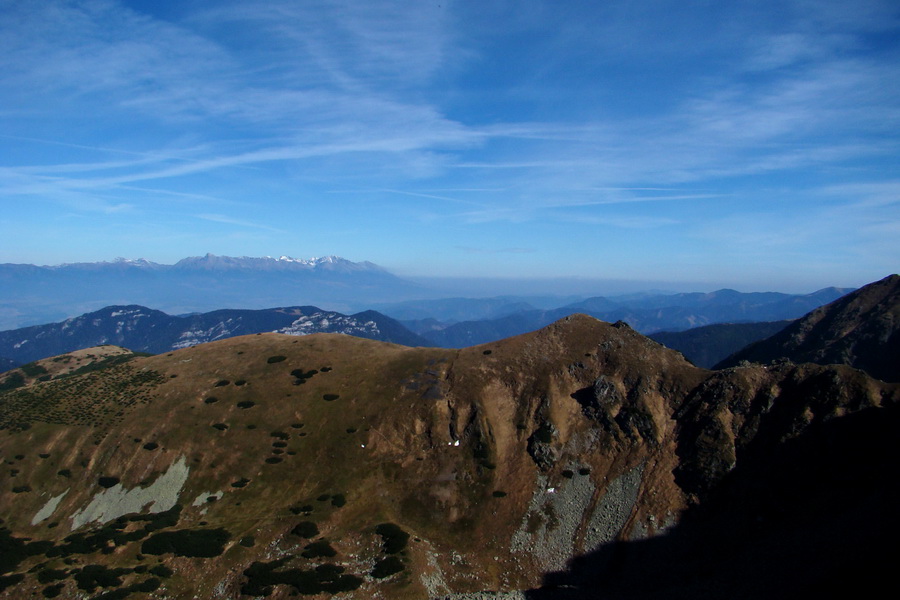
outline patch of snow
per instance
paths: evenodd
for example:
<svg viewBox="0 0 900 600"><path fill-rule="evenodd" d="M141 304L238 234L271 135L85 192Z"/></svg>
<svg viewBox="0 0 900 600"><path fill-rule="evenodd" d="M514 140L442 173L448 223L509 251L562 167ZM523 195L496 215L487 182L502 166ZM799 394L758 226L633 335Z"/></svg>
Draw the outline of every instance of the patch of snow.
<svg viewBox="0 0 900 600"><path fill-rule="evenodd" d="M159 513L169 510L177 503L181 490L188 478L189 470L186 459L182 456L151 484L145 488L139 487L128 490L120 483L96 493L87 506L72 515L72 530L76 529L87 523L94 522L105 523L127 514L142 512L146 508L151 513Z"/></svg>
<svg viewBox="0 0 900 600"><path fill-rule="evenodd" d="M217 500L221 499L224 495L224 491L221 490L216 492L203 492L197 496L197 497L192 503L192 507L199 507L208 504L210 498L215 498L217 502ZM201 511L201 513L205 514L206 508L204 507Z"/></svg>
<svg viewBox="0 0 900 600"><path fill-rule="evenodd" d="M300 336L315 333L340 333L348 335L365 336L371 337L380 333L376 323L372 321L362 323L348 316L332 313L319 312L309 315L304 315L299 317L288 326L272 331L277 333Z"/></svg>
<svg viewBox="0 0 900 600"><path fill-rule="evenodd" d="M59 503L68 493L70 489L68 489L58 496L51 498L35 515L31 521L32 526L36 525L49 518L56 509Z"/></svg>

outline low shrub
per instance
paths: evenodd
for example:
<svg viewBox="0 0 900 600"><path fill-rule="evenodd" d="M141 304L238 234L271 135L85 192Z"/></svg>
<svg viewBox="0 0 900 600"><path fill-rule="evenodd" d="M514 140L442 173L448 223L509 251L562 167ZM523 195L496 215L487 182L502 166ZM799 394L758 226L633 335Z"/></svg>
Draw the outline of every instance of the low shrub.
<svg viewBox="0 0 900 600"><path fill-rule="evenodd" d="M149 569L150 573L159 577L166 578L171 577L174 573L174 571L165 565L159 564Z"/></svg>
<svg viewBox="0 0 900 600"><path fill-rule="evenodd" d="M35 363L29 363L21 366L20 368L25 375L29 377L36 377L48 373L47 369L44 367Z"/></svg>
<svg viewBox="0 0 900 600"><path fill-rule="evenodd" d="M304 521L297 524L291 531L292 534L303 538L313 538L319 535L319 530L315 523L311 521Z"/></svg>
<svg viewBox="0 0 900 600"><path fill-rule="evenodd" d="M232 536L226 529L219 529L205 529L193 530L189 529L161 532L155 534L142 543L141 552L145 554L160 555L172 552L175 556L209 558L221 555L224 551L224 546Z"/></svg>
<svg viewBox="0 0 900 600"><path fill-rule="evenodd" d="M376 526L375 532L382 537L382 544L384 552L388 554L397 554L406 548L409 537L410 536L397 525L393 523L383 523Z"/></svg>
<svg viewBox="0 0 900 600"><path fill-rule="evenodd" d="M376 562L370 574L373 578L382 579L404 570L404 566L401 560L396 556L390 556Z"/></svg>
<svg viewBox="0 0 900 600"><path fill-rule="evenodd" d="M301 553L301 556L310 559L322 557L334 557L337 553L326 540L320 540L308 544Z"/></svg>

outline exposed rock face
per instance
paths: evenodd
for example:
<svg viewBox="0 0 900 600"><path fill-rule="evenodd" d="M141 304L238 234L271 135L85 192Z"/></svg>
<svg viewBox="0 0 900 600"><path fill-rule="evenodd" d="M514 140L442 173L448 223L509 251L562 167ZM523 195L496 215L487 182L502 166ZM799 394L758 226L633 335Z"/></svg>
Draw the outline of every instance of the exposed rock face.
<svg viewBox="0 0 900 600"><path fill-rule="evenodd" d="M405 347L338 335L240 337L155 356L64 380L39 383L0 394L0 453L12 475L0 487L4 597L18 598L58 584L62 598L82 595L85 568L123 569L106 588L134 591L153 586L138 556L155 555L177 575L156 582L156 596L228 598L332 593L349 598L536 598L657 597L742 595L740 586L771 597L809 592L815 564L803 557L794 573L781 564L808 553L837 574L845 535L858 548L896 527L856 527L857 520L893 521L885 483L896 449L879 437L896 417L900 388L845 366L757 365L710 372L628 328L575 315L534 333L463 350ZM185 479L167 489L165 513L149 514L147 502L107 524L73 520L98 496L97 478L115 476L110 489L146 490L177 464ZM734 552L783 580L782 588L761 590L758 573L729 563ZM845 456L880 469L855 471Z"/></svg>
<svg viewBox="0 0 900 600"><path fill-rule="evenodd" d="M721 362L716 368L732 366L743 360L762 363L785 358L797 363L810 362L821 364L845 364L865 370L874 377L891 382L900 382L900 275L895 274L868 285L810 313L771 337L751 345Z"/></svg>

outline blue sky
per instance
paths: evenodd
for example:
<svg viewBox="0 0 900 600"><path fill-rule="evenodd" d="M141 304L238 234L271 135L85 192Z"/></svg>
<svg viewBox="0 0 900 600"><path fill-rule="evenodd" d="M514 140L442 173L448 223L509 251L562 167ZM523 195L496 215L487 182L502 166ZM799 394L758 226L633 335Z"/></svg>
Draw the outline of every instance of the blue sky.
<svg viewBox="0 0 900 600"><path fill-rule="evenodd" d="M164 263L209 252L226 255L340 256L373 261L401 275L632 280L710 289L809 291L828 285L856 286L898 271L900 252L900 5L895 0L674 2L660 0L587 2L261 1L0 1L0 262L48 264L141 257Z"/></svg>

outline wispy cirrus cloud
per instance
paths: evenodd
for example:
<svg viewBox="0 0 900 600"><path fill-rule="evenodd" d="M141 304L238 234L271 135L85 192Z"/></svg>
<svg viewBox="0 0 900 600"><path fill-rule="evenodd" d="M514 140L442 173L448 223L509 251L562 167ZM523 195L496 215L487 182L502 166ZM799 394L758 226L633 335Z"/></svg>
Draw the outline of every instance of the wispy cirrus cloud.
<svg viewBox="0 0 900 600"><path fill-rule="evenodd" d="M301 3L277 0L259 6L231 0L140 7L118 0L27 3L0 0L0 125L0 201L98 213L122 207L168 228L197 219L266 232L283 243L297 243L280 229L254 226L259 209L288 214L312 209L354 220L355 242L380 248L427 222L430 233L419 242L457 248L459 232L496 237L495 245L464 242L470 248L517 248L516 234L554 238L545 247L562 247L569 241L561 231L600 226L623 231L623 241L637 231L666 232L669 246L701 239L712 247L729 245L703 227L710 222L741 229L766 243L764 223L789 236L782 223L804 223L792 213L781 221L765 216L807 211L818 232L827 232L827 210L855 209L880 237L878 207L893 206L888 182L898 179L900 115L900 10L890 0L738 2L700 8L668 0L554 3L532 0L484 4L319 0ZM884 187L878 192L838 190L853 183ZM339 231L328 216L317 227ZM816 234L795 238L814 246ZM678 226L694 233L675 237ZM648 235L644 244L663 243Z"/></svg>
<svg viewBox="0 0 900 600"><path fill-rule="evenodd" d="M257 229L279 233L287 233L286 230L273 227L241 219L233 218L225 215L205 213L207 214L197 214L195 217L202 220L236 226L244 228Z"/></svg>

